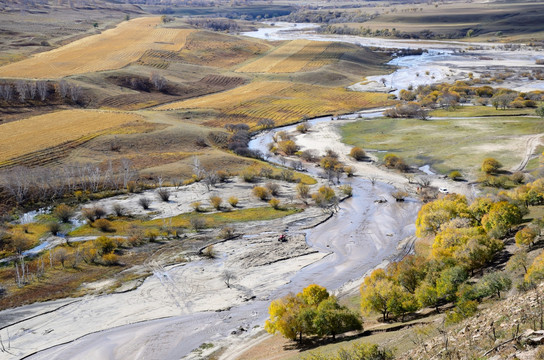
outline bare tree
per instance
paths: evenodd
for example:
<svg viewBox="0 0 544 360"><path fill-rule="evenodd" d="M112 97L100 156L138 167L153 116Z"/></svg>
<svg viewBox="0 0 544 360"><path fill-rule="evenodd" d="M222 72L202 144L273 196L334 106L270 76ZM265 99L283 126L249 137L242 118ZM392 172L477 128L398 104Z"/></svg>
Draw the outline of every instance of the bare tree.
<svg viewBox="0 0 544 360"><path fill-rule="evenodd" d="M233 272L229 270L225 270L222 274L221 277L222 279L225 283L228 289L231 285L231 281L236 279L237 278L234 272Z"/></svg>
<svg viewBox="0 0 544 360"><path fill-rule="evenodd" d="M65 263L66 259L67 261L68 255L67 251L64 248L60 247L62 248L58 248L55 253L56 257L61 264L64 269Z"/></svg>
<svg viewBox="0 0 544 360"><path fill-rule="evenodd" d="M13 89L11 85L10 84L6 84L2 86L0 86L0 94L5 101L10 101L12 98L13 93Z"/></svg>
<svg viewBox="0 0 544 360"><path fill-rule="evenodd" d="M218 176L217 172L213 171L208 171L210 172L205 172L204 179L203 178L204 183L206 186L208 191L211 191L211 188L215 186L219 180L219 176Z"/></svg>
<svg viewBox="0 0 544 360"><path fill-rule="evenodd" d="M25 102L28 96L28 85L25 81L19 80L15 83L15 87L19 97L19 99L21 102Z"/></svg>
<svg viewBox="0 0 544 360"><path fill-rule="evenodd" d="M36 82L30 82L28 85L29 92L31 100L36 98L37 90L37 86Z"/></svg>
<svg viewBox="0 0 544 360"><path fill-rule="evenodd" d="M41 101L43 101L46 99L47 95L47 83L44 81L38 81L36 84L37 90Z"/></svg>
<svg viewBox="0 0 544 360"><path fill-rule="evenodd" d="M67 97L70 87L68 83L64 80L61 80L58 85L58 91L61 98L63 98Z"/></svg>
<svg viewBox="0 0 544 360"><path fill-rule="evenodd" d="M150 80L153 85L158 91L162 91L165 87L167 83L167 80L162 76L155 72L151 74L150 79Z"/></svg>
<svg viewBox="0 0 544 360"><path fill-rule="evenodd" d="M70 96L73 102L77 102L80 99L82 91L81 87L78 85L71 85L70 88Z"/></svg>

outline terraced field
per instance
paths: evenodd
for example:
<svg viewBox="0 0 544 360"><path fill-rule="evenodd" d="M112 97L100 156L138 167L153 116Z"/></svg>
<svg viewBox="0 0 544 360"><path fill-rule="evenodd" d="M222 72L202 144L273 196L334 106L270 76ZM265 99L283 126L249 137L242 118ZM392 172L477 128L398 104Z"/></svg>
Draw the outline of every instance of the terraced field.
<svg viewBox="0 0 544 360"><path fill-rule="evenodd" d="M227 123L246 123L253 126L261 119L273 119L277 125L295 122L305 117L309 118L327 114L351 112L359 109L384 106L391 103L386 94L353 92L349 91L343 88L331 88L285 82L262 81L248 84L229 91L165 105L158 107L157 110L198 109L214 109L222 113L214 120L208 121L204 125L215 126L222 126Z"/></svg>
<svg viewBox="0 0 544 360"><path fill-rule="evenodd" d="M161 18L155 17L140 18L125 22L113 29L105 31L101 34L90 36L53 50L38 54L28 59L0 67L0 77L49 78L58 78L78 74L117 69L121 68L140 59L145 52L150 50L172 52L180 51L184 45L187 37L193 30L183 29L157 28Z"/></svg>
<svg viewBox="0 0 544 360"><path fill-rule="evenodd" d="M264 56L237 69L236 72L249 73L293 73L303 71L310 71L332 63L340 58L346 50L337 44L330 42L320 42L305 40L295 40L287 43L272 51Z"/></svg>
<svg viewBox="0 0 544 360"><path fill-rule="evenodd" d="M0 125L0 166L6 166L14 163L9 159L17 159L23 163L34 164L36 159L41 162L40 158L48 158L60 151L64 151L66 147L72 148L88 141L105 131L127 123L143 119L139 115L127 113L83 110L66 110L28 118ZM24 154L32 154L27 159Z"/></svg>

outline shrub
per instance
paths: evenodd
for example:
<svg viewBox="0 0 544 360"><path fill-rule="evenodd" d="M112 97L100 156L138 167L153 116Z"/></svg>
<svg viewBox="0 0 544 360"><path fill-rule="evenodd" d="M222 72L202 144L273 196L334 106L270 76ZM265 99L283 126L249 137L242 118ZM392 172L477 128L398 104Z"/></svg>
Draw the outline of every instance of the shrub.
<svg viewBox="0 0 544 360"><path fill-rule="evenodd" d="M402 191L398 190L400 191L396 191L391 194L396 201L401 202L405 200L405 199L408 195L406 192Z"/></svg>
<svg viewBox="0 0 544 360"><path fill-rule="evenodd" d="M107 214L105 210L101 207L95 206L96 207L88 208L83 208L82 211L82 215L90 222L94 222L94 221L103 217Z"/></svg>
<svg viewBox="0 0 544 360"><path fill-rule="evenodd" d="M213 207L217 210L219 210L221 209L222 201L221 197L217 196L211 196L210 198L210 202Z"/></svg>
<svg viewBox="0 0 544 360"><path fill-rule="evenodd" d="M141 197L140 199L139 197L138 203L144 210L148 210L150 207L151 201L150 199L145 197Z"/></svg>
<svg viewBox="0 0 544 360"><path fill-rule="evenodd" d="M114 213L117 217L121 217L125 215L125 210L123 206L121 204L117 203L113 205L112 209Z"/></svg>
<svg viewBox="0 0 544 360"><path fill-rule="evenodd" d="M301 133L305 133L309 131L310 127L309 125L306 121L301 123L296 126L296 130Z"/></svg>
<svg viewBox="0 0 544 360"><path fill-rule="evenodd" d="M291 155L295 153L298 149L298 147L294 141L292 140L283 140L278 143L278 148L279 150L287 155Z"/></svg>
<svg viewBox="0 0 544 360"><path fill-rule="evenodd" d="M102 256L102 258L104 264L110 266L117 265L119 261L119 258L116 254L112 253L108 253Z"/></svg>
<svg viewBox="0 0 544 360"><path fill-rule="evenodd" d="M449 178L453 180L458 180L462 178L462 174L459 171L455 170L453 171L451 171L449 175Z"/></svg>
<svg viewBox="0 0 544 360"><path fill-rule="evenodd" d="M273 208L277 210L280 209L280 200L276 198L272 198L269 202L269 203L271 206Z"/></svg>
<svg viewBox="0 0 544 360"><path fill-rule="evenodd" d="M384 162L385 166L392 169L396 169L401 171L405 171L409 168L408 167L402 158L394 154L386 154L384 158Z"/></svg>
<svg viewBox="0 0 544 360"><path fill-rule="evenodd" d="M156 229L149 229L145 232L145 236L150 242L154 242L158 239L159 235L159 231Z"/></svg>
<svg viewBox="0 0 544 360"><path fill-rule="evenodd" d="M137 192L138 187L136 182L134 181L129 181L127 184L127 190L129 193L133 193Z"/></svg>
<svg viewBox="0 0 544 360"><path fill-rule="evenodd" d="M190 218L190 225L193 230L198 231L206 227L207 224L206 219L199 217L195 217L197 216Z"/></svg>
<svg viewBox="0 0 544 360"><path fill-rule="evenodd" d="M277 183L267 182L265 186L269 191L272 196L278 196L280 192L280 187Z"/></svg>
<svg viewBox="0 0 544 360"><path fill-rule="evenodd" d="M273 176L273 168L269 166L264 166L260 168L259 175L260 176L264 178L272 178Z"/></svg>
<svg viewBox="0 0 544 360"><path fill-rule="evenodd" d="M239 200L237 197L233 196L232 196L230 197L229 197L228 201L230 205L234 208L237 207Z"/></svg>
<svg viewBox="0 0 544 360"><path fill-rule="evenodd" d="M222 170L218 170L216 174L217 174L218 180L223 183L228 181L229 175L226 171Z"/></svg>
<svg viewBox="0 0 544 360"><path fill-rule="evenodd" d="M305 199L309 197L310 187L307 185L303 183L298 183L296 189L298 195L301 199Z"/></svg>
<svg viewBox="0 0 544 360"><path fill-rule="evenodd" d="M352 186L348 185L343 185L339 187L339 188L345 196L351 197L353 193L353 191Z"/></svg>
<svg viewBox="0 0 544 360"><path fill-rule="evenodd" d="M348 177L353 177L354 175L354 168L350 166L347 166L343 168L344 171Z"/></svg>
<svg viewBox="0 0 544 360"><path fill-rule="evenodd" d="M53 235L55 236L61 231L61 227L59 223L57 222L51 222L47 224L48 231Z"/></svg>
<svg viewBox="0 0 544 360"><path fill-rule="evenodd" d="M510 180L516 184L520 184L524 183L525 179L525 175L521 172L518 172L520 171L514 173L510 176Z"/></svg>
<svg viewBox="0 0 544 360"><path fill-rule="evenodd" d="M115 230L112 227L112 223L106 219L98 219L93 223L94 227L98 228L100 231L105 232L111 232Z"/></svg>
<svg viewBox="0 0 544 360"><path fill-rule="evenodd" d="M103 255L111 253L117 248L117 244L115 240L111 238L104 236L100 236L94 241L94 245L98 252Z"/></svg>
<svg viewBox="0 0 544 360"><path fill-rule="evenodd" d="M62 222L65 223L69 223L70 219L74 214L74 209L71 207L65 204L60 204L55 208L53 212L54 216Z"/></svg>
<svg viewBox="0 0 544 360"><path fill-rule="evenodd" d="M228 239L234 236L235 232L235 230L234 228L229 226L226 226L222 228L219 234L219 237L222 239Z"/></svg>
<svg viewBox="0 0 544 360"><path fill-rule="evenodd" d="M257 186L253 188L253 194L258 198L262 200L267 200L269 197L270 196L269 191L267 188L261 186Z"/></svg>
<svg viewBox="0 0 544 360"><path fill-rule="evenodd" d="M160 200L161 200L164 202L168 202L171 194L169 189L164 188L160 188L157 192L157 194Z"/></svg>
<svg viewBox="0 0 544 360"><path fill-rule="evenodd" d="M493 158L487 158L483 161L481 169L484 173L488 174L492 174L497 172L502 166L500 162Z"/></svg>
<svg viewBox="0 0 544 360"><path fill-rule="evenodd" d="M257 177L257 172L255 168L253 167L249 167L245 169L244 169L241 174L243 181L250 183L255 182Z"/></svg>
<svg viewBox="0 0 544 360"><path fill-rule="evenodd" d="M202 203L198 201L194 202L190 205L193 207L194 211L198 212L202 212L205 210L201 207Z"/></svg>
<svg viewBox="0 0 544 360"><path fill-rule="evenodd" d="M354 159L358 161L361 161L365 159L366 158L366 154L364 150L362 148L358 147L353 147L350 152L350 156Z"/></svg>
<svg viewBox="0 0 544 360"><path fill-rule="evenodd" d="M312 162L316 162L320 159L318 157L313 150L305 150L300 153L300 157L305 161Z"/></svg>
<svg viewBox="0 0 544 360"><path fill-rule="evenodd" d="M216 253L214 248L213 245L208 245L202 252L203 256L204 256L208 258L212 259L216 257Z"/></svg>
<svg viewBox="0 0 544 360"><path fill-rule="evenodd" d="M294 172L290 170L284 169L283 169L280 174L280 176L281 180L289 182L294 182L295 180Z"/></svg>

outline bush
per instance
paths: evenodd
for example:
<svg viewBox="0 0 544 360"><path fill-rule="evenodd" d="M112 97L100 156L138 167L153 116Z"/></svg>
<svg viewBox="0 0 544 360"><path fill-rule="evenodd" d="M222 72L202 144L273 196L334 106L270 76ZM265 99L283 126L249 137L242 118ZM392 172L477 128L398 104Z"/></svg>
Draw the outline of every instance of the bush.
<svg viewBox="0 0 544 360"><path fill-rule="evenodd" d="M500 162L493 158L487 158L483 161L481 169L484 173L488 174L492 174L497 172L502 166Z"/></svg>
<svg viewBox="0 0 544 360"><path fill-rule="evenodd" d="M294 141L292 140L283 140L278 143L278 148L279 150L287 155L291 155L295 153L298 149L298 147Z"/></svg>
<svg viewBox="0 0 544 360"><path fill-rule="evenodd" d="M394 154L386 154L384 158L384 162L385 166L392 169L396 169L401 171L405 171L408 170L408 167L402 158Z"/></svg>
<svg viewBox="0 0 544 360"><path fill-rule="evenodd" d="M94 241L94 245L98 252L103 255L111 253L117 248L117 244L115 240L111 238L104 236L100 236Z"/></svg>
<svg viewBox="0 0 544 360"><path fill-rule="evenodd" d="M339 188L345 196L351 197L353 193L353 191L352 186L348 185L343 185L339 187Z"/></svg>
<svg viewBox="0 0 544 360"><path fill-rule="evenodd" d="M316 162L320 159L318 157L313 150L305 150L300 153L300 157L305 161L312 162Z"/></svg>
<svg viewBox="0 0 544 360"><path fill-rule="evenodd" d="M109 253L102 256L102 261L103 259L104 264L110 266L117 265L119 261L119 257L115 254L113 253Z"/></svg>
<svg viewBox="0 0 544 360"><path fill-rule="evenodd" d="M520 171L514 173L510 176L510 180L516 184L520 184L524 183L525 179L525 175L521 172L518 172Z"/></svg>
<svg viewBox="0 0 544 360"><path fill-rule="evenodd" d="M298 195L301 199L305 199L309 197L310 189L311 188L307 185L303 183L298 183L296 189Z"/></svg>
<svg viewBox="0 0 544 360"><path fill-rule="evenodd" d="M306 121L301 123L296 126L296 130L301 133L305 133L309 131L310 127L309 125Z"/></svg>
<svg viewBox="0 0 544 360"><path fill-rule="evenodd" d="M237 197L233 196L229 197L228 201L230 205L234 208L236 208L238 204L239 200Z"/></svg>
<svg viewBox="0 0 544 360"><path fill-rule="evenodd" d="M257 177L257 172L255 168L254 167L251 167L244 169L241 174L243 181L250 183L255 182Z"/></svg>
<svg viewBox="0 0 544 360"><path fill-rule="evenodd" d="M199 217L192 217L190 220L190 225L193 230L198 231L206 227L207 223L206 219Z"/></svg>
<svg viewBox="0 0 544 360"><path fill-rule="evenodd" d="M255 186L252 191L254 195L258 198L262 200L266 200L269 198L270 194L268 189L264 187L260 186Z"/></svg>
<svg viewBox="0 0 544 360"><path fill-rule="evenodd" d="M462 178L462 174L459 171L455 170L453 171L451 171L449 175L449 178L453 180L458 180Z"/></svg>
<svg viewBox="0 0 544 360"><path fill-rule="evenodd" d="M273 208L277 210L281 209L280 208L280 200L276 198L272 198L269 202L269 203L271 206Z"/></svg>
<svg viewBox="0 0 544 360"><path fill-rule="evenodd" d="M105 210L101 207L94 206L96 207L88 208L83 208L81 212L84 217L91 223L98 219L102 218L103 217L107 214Z"/></svg>
<svg viewBox="0 0 544 360"><path fill-rule="evenodd" d="M149 229L145 232L145 236L150 242L154 242L158 239L159 235L159 231L156 229Z"/></svg>
<svg viewBox="0 0 544 360"><path fill-rule="evenodd" d="M144 210L148 210L150 207L151 201L150 199L145 197L141 197L140 199L139 197L138 203Z"/></svg>
<svg viewBox="0 0 544 360"><path fill-rule="evenodd" d="M278 196L280 192L280 187L277 183L269 182L265 185L269 191L272 196Z"/></svg>
<svg viewBox="0 0 544 360"><path fill-rule="evenodd" d="M361 161L365 159L366 158L366 154L364 150L362 148L358 147L353 147L350 152L350 156L354 159L358 161Z"/></svg>
<svg viewBox="0 0 544 360"><path fill-rule="evenodd" d="M234 228L229 226L226 226L222 228L219 234L219 237L222 239L228 239L233 237L235 233L235 229Z"/></svg>
<svg viewBox="0 0 544 360"><path fill-rule="evenodd" d="M113 205L112 209L114 213L117 217L121 217L125 215L125 210L123 206L121 204L117 203Z"/></svg>
<svg viewBox="0 0 544 360"><path fill-rule="evenodd" d="M160 200L161 200L164 202L168 202L171 194L169 190L165 188L160 188L157 192L157 194Z"/></svg>
<svg viewBox="0 0 544 360"><path fill-rule="evenodd" d="M65 204L60 204L55 208L53 212L54 216L62 222L65 223L69 223L70 219L74 214L74 209L71 207Z"/></svg>
<svg viewBox="0 0 544 360"><path fill-rule="evenodd" d="M216 253L214 248L213 245L208 245L202 252L203 256L204 256L208 258L212 259L216 257Z"/></svg>
<svg viewBox="0 0 544 360"><path fill-rule="evenodd" d="M348 177L353 177L354 175L354 168L350 166L347 166L343 168L344 171Z"/></svg>
<svg viewBox="0 0 544 360"><path fill-rule="evenodd" d="M97 219L93 224L93 226L99 229L100 231L105 232L113 232L114 230L112 227L112 223L106 219Z"/></svg>
<svg viewBox="0 0 544 360"><path fill-rule="evenodd" d="M217 210L221 210L222 200L219 196L211 196L210 198L210 202L213 207Z"/></svg>
<svg viewBox="0 0 544 360"><path fill-rule="evenodd" d="M61 231L61 227L59 223L57 222L51 222L47 224L48 231L53 235L55 236Z"/></svg>
<svg viewBox="0 0 544 360"><path fill-rule="evenodd" d="M391 194L395 199L397 202L401 202L405 200L405 199L408 195L406 192L402 191L398 190L400 191L396 191Z"/></svg>
<svg viewBox="0 0 544 360"><path fill-rule="evenodd" d="M205 210L201 207L202 203L197 201L198 202L193 202L191 205L193 208L195 212L202 212Z"/></svg>

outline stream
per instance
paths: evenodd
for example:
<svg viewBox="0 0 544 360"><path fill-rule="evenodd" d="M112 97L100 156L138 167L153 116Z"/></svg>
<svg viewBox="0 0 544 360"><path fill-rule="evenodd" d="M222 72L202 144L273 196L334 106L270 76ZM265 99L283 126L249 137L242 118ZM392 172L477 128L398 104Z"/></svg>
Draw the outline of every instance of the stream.
<svg viewBox="0 0 544 360"><path fill-rule="evenodd" d="M254 334L248 330L262 325L267 316L267 308L271 300L292 292L298 292L308 285L316 282L334 292L350 293L356 290L363 275L399 253L398 244L415 233L415 218L421 204L412 198L398 204L390 195L394 189L391 185L377 182L373 185L370 181L355 177L342 181L353 186L353 197L341 203L338 212L327 221L306 232L307 243L315 249L328 255L296 272L287 283L250 301L219 311L202 311L179 315L173 313L167 316L120 326L114 325L107 329L75 336L63 344L46 343L35 353L24 358L33 359L79 359L86 358L115 359L178 359L187 355L203 343L221 343L233 338L232 332L242 327L246 334ZM493 44L454 42L388 40L350 36L346 37L316 34L310 31L316 26L309 24L284 24L278 29L267 28L243 35L272 40L305 39L324 41L344 41L356 44L394 48L407 47L428 49L423 55L395 58L390 62L400 68L389 75L366 78L377 83L384 76L391 92L417 85L461 78L469 71L476 73L512 61L513 67L534 67L535 59L542 58L542 53L524 47L518 51L510 51L494 48ZM101 302L101 316L117 316L115 307L127 300L136 304L146 300L131 298L127 293L82 298L65 307L36 325L44 332L55 327L55 321L95 321L96 303ZM250 141L250 148L266 153L274 133L281 130L290 131L293 125L264 132ZM373 110L342 117L347 119L379 117L382 111ZM176 277L183 267L168 268L162 282ZM519 82L518 87L544 89L544 82L529 83ZM24 328L32 328L32 324L25 324L20 336L35 336L37 342L42 334L24 331ZM191 263L190 268L206 268L210 263L202 259ZM331 121L330 116L309 121L313 125ZM307 168L312 175L317 175L316 168ZM376 199L386 199L387 203L377 204ZM477 47L478 51L467 51L469 46ZM279 162L278 158L271 156L268 161ZM112 305L107 310L103 303ZM25 311L24 307L16 311Z"/></svg>

